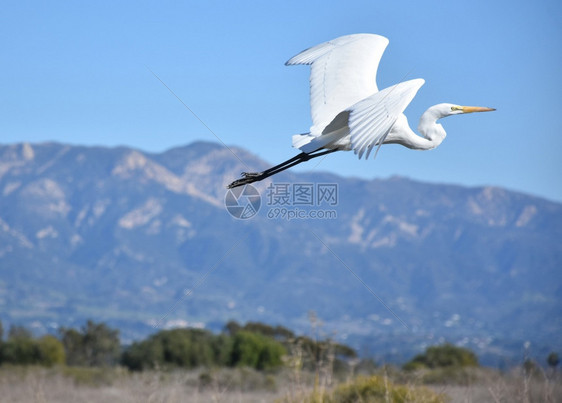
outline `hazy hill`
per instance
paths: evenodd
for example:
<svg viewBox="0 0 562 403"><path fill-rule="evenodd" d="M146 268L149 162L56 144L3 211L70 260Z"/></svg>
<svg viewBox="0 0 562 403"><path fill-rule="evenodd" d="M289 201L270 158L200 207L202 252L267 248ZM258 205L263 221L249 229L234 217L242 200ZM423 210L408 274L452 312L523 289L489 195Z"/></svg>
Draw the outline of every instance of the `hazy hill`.
<svg viewBox="0 0 562 403"><path fill-rule="evenodd" d="M224 208L225 186L242 171L265 168L269 165L242 149L232 148L238 158L221 145L201 142L155 154L127 148L80 147L54 143L0 145L0 319L5 323L33 324L39 331L83 323L86 318L105 321L120 328L126 340L152 332L154 324L204 326L217 329L228 319L243 321L253 319L280 324L303 331L309 328L307 313L314 310L324 323L324 331L355 345L359 349L398 358L442 339L464 344L486 357L520 357L524 340L531 340L534 352L561 349L562 257L562 204L494 187L467 188L459 186L428 184L401 178L367 181L320 173L296 175L289 173L272 178L274 183L337 184L339 200L336 206L321 205L314 209L334 210L338 218L289 220L267 218L273 206L268 206L267 182L259 185L263 203L258 215L248 220L233 219ZM377 298L381 299L407 325L407 329ZM364 281L377 296L372 295L350 271ZM205 274L206 280L189 293Z"/></svg>

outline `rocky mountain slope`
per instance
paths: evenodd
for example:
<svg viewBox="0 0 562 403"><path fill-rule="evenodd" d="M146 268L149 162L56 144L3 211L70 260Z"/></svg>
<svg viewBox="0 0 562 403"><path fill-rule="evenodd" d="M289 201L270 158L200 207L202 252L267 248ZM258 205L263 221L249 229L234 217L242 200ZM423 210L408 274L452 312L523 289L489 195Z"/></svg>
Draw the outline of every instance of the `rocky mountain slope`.
<svg viewBox="0 0 562 403"><path fill-rule="evenodd" d="M168 326L203 326L218 330L228 319L274 322L305 332L309 328L308 315L311 310L324 322L323 331L366 352L398 360L427 345L447 340L473 348L492 363L521 354L523 341L530 341L537 351L560 350L562 283L562 204L494 187L472 188L421 183L402 178L366 181L320 173L300 174L284 173L256 186L262 196L259 214L245 221L233 218L225 208L225 187L239 172L264 168L269 165L242 149L201 142L155 154L127 148L80 147L55 143L0 145L0 319L5 323L31 324L39 331L52 331L55 327L82 324L86 319L103 320L120 328L126 341ZM336 192L337 199L320 200L319 184ZM316 214L317 218L287 219L286 215L300 211L302 215Z"/></svg>

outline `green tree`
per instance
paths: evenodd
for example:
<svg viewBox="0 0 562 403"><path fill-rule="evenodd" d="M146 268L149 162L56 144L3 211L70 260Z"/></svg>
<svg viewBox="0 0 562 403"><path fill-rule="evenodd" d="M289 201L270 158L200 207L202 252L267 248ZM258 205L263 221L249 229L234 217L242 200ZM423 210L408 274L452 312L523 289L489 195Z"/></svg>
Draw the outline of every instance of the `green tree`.
<svg viewBox="0 0 562 403"><path fill-rule="evenodd" d="M282 358L286 353L285 347L281 344L273 340L266 340L261 350L256 368L256 369L260 370L264 370L276 368L280 367L283 363Z"/></svg>
<svg viewBox="0 0 562 403"><path fill-rule="evenodd" d="M278 367L282 365L282 358L286 353L286 347L295 341L293 332L281 326L274 327L256 322L250 322L243 326L234 321L230 321L226 324L222 333L215 335L206 330L196 329L184 329L164 330L152 335L143 341L136 342L126 348L121 357L121 363L132 370L142 370L157 367L175 367L192 368L204 366L247 366L260 370ZM355 351L347 346L325 341L316 342L308 338L297 337L297 343L306 343L306 347L314 356L321 355L323 360L327 360L327 353L346 358L356 357Z"/></svg>
<svg viewBox="0 0 562 403"><path fill-rule="evenodd" d="M28 365L38 363L38 353L36 343L33 339L25 337L14 337L2 344L0 355L0 362L9 363L19 365Z"/></svg>
<svg viewBox="0 0 562 403"><path fill-rule="evenodd" d="M55 337L51 335L46 335L37 340L37 345L39 362L41 365L50 366L57 364L64 364L66 356L63 344Z"/></svg>
<svg viewBox="0 0 562 403"><path fill-rule="evenodd" d="M257 322L249 322L241 329L249 332L262 334L262 335L273 338L279 341L285 341L291 338L295 337L294 333L288 329L284 327L279 325L274 327L263 323Z"/></svg>
<svg viewBox="0 0 562 403"><path fill-rule="evenodd" d="M229 336L223 335L216 336L206 330L196 329L175 329L161 331L140 342L134 343L125 350L122 356L122 364L133 370L141 370L158 366L165 366L189 368L218 365L225 363L230 354L229 345Z"/></svg>
<svg viewBox="0 0 562 403"><path fill-rule="evenodd" d="M22 326L16 325L12 325L8 332L8 338L6 342L2 343L0 355L0 362L4 362L19 365L27 365L37 363L38 359L38 355L36 345L29 330Z"/></svg>
<svg viewBox="0 0 562 403"><path fill-rule="evenodd" d="M63 345L66 352L67 362L68 365L86 366L106 366L113 365L119 359L120 348L119 331L115 329L111 329L105 323L96 323L89 320L80 330L60 328L60 332Z"/></svg>
<svg viewBox="0 0 562 403"><path fill-rule="evenodd" d="M123 365L134 371L140 371L156 367L160 365L164 362L164 356L162 344L149 339L141 342L135 342L123 352L121 360L122 365Z"/></svg>
<svg viewBox="0 0 562 403"><path fill-rule="evenodd" d="M75 329L71 329L61 328L59 331L63 346L65 350L66 356L66 361L67 365L74 366L86 366L86 361L85 354L83 346L83 338L81 333Z"/></svg>
<svg viewBox="0 0 562 403"><path fill-rule="evenodd" d="M13 326L10 328L8 340L4 342L0 342L0 363L8 363L16 365L43 365L48 366L64 363L65 352L61 342L52 335L46 335L37 340L33 338L30 331L22 326Z"/></svg>
<svg viewBox="0 0 562 403"><path fill-rule="evenodd" d="M224 331L231 336L232 336L242 328L240 324L235 321L232 320L228 322L227 323L224 328Z"/></svg>
<svg viewBox="0 0 562 403"><path fill-rule="evenodd" d="M120 351L120 347L119 330L115 329L111 329L103 323L95 323L91 321L87 321L86 325L82 329L83 341L83 345L86 358L86 362L88 366L106 366L113 365L118 359Z"/></svg>
<svg viewBox="0 0 562 403"><path fill-rule="evenodd" d="M164 359L166 363L170 363L177 366L190 368L195 366L197 360L194 356L198 353L195 348L188 335L180 329L176 329L161 335L160 342L163 347Z"/></svg>
<svg viewBox="0 0 562 403"><path fill-rule="evenodd" d="M336 356L348 359L357 357L357 352L352 348L346 345L344 345L336 343L335 345L334 343L334 351L336 355Z"/></svg>
<svg viewBox="0 0 562 403"><path fill-rule="evenodd" d="M261 344L263 337L257 334L245 331L239 331L234 335L233 342L233 347L230 362L232 366L238 366L257 367L260 351L262 347Z"/></svg>
<svg viewBox="0 0 562 403"><path fill-rule="evenodd" d="M435 368L446 367L457 367L478 366L478 360L476 355L470 350L447 343L442 345L428 347L424 353L416 356L409 362L403 368L409 370L421 367Z"/></svg>
<svg viewBox="0 0 562 403"><path fill-rule="evenodd" d="M282 363L282 356L286 354L286 351L282 344L259 333L253 333L246 331L238 331L233 338L233 344L230 362L232 366L248 366L259 370L279 367Z"/></svg>
<svg viewBox="0 0 562 403"><path fill-rule="evenodd" d="M225 366L229 365L231 355L233 346L233 338L229 336L224 334L220 334L220 335L213 337L210 341L211 348L213 352L214 360L214 364L220 366Z"/></svg>

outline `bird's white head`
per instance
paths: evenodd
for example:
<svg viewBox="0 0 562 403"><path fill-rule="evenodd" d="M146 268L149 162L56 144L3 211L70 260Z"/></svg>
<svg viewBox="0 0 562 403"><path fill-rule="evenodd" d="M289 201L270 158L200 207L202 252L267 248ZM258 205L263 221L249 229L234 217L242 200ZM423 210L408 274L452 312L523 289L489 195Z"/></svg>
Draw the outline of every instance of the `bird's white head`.
<svg viewBox="0 0 562 403"><path fill-rule="evenodd" d="M436 121L449 116L477 112L483 112L492 111L496 110L492 108L482 107L463 106L447 103L442 103L431 107L424 113L420 119L418 129L425 139L430 140L421 142L411 141L413 145L409 148L424 149L429 149L437 147L443 141L446 136L446 133L441 124L436 123Z"/></svg>
<svg viewBox="0 0 562 403"><path fill-rule="evenodd" d="M447 103L443 103L434 106L433 108L436 114L438 119L453 115L464 114L478 112L482 112L495 111L494 108L483 107L467 106L462 106L454 104Z"/></svg>

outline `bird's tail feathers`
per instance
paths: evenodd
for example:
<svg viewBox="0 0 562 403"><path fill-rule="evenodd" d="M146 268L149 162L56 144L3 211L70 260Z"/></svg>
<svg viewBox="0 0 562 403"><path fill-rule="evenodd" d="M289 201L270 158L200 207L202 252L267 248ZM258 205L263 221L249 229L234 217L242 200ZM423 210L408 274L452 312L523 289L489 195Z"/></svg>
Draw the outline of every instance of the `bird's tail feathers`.
<svg viewBox="0 0 562 403"><path fill-rule="evenodd" d="M301 149L303 147L308 144L317 137L307 133L305 134L301 134L293 135L292 138L292 146L295 148Z"/></svg>

